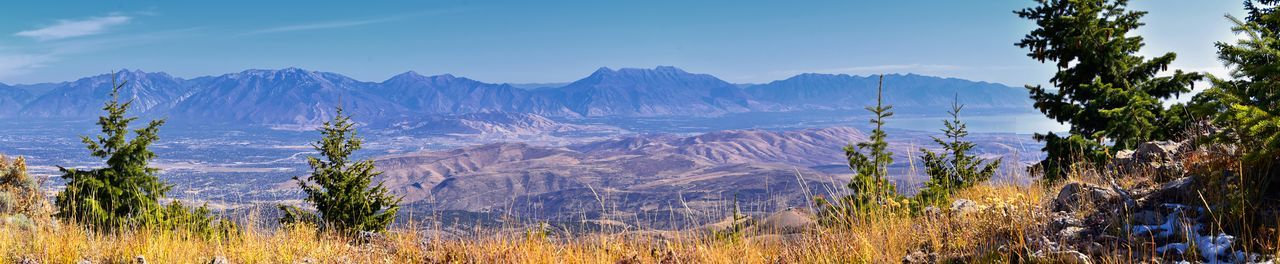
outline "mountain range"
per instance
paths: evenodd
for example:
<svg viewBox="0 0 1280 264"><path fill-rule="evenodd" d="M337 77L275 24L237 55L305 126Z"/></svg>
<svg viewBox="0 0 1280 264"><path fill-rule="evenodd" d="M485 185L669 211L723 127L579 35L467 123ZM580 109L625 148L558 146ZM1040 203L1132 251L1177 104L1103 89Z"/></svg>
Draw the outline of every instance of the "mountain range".
<svg viewBox="0 0 1280 264"><path fill-rule="evenodd" d="M671 66L660 66L652 69L618 69L600 68L585 78L555 87L530 88L483 82L447 74L426 76L410 71L380 82L359 81L339 74L292 68L273 70L246 70L238 73L183 79L162 72L122 71L115 74L116 81L126 81L119 97L133 101L132 110L145 116L214 122L257 124L316 124L333 116L333 106L339 105L365 122L407 119L423 115L457 115L492 112L525 113L557 118L622 117L717 116L733 113L858 109L874 102L877 79L873 77L825 74L802 74L783 80L753 85L733 84L710 75L690 73ZM899 111L943 114L936 107L957 98L971 109L982 111L1028 111L1030 102L1024 90L999 84L909 74L885 76L885 99ZM22 85L0 85L0 118L55 118L80 119L96 117L113 84L112 73L69 82Z"/></svg>

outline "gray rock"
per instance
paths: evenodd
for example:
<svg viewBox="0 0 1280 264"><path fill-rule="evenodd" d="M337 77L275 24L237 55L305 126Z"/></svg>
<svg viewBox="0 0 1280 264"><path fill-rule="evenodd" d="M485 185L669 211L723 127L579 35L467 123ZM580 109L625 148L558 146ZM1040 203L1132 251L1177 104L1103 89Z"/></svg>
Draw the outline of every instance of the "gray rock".
<svg viewBox="0 0 1280 264"><path fill-rule="evenodd" d="M1076 226L1082 226L1082 220L1069 213L1063 212L1055 212L1050 214L1050 218L1049 227L1055 230L1059 230L1063 229L1067 227Z"/></svg>
<svg viewBox="0 0 1280 264"><path fill-rule="evenodd" d="M1069 241L1076 241L1082 238L1084 233L1085 229L1077 226L1069 226L1060 230L1057 234L1057 238L1062 240Z"/></svg>
<svg viewBox="0 0 1280 264"><path fill-rule="evenodd" d="M1134 150L1121 150L1116 153L1112 160L1113 165L1125 168L1132 167L1136 162L1133 157L1135 152Z"/></svg>
<svg viewBox="0 0 1280 264"><path fill-rule="evenodd" d="M1192 177L1183 177L1167 182L1161 185L1160 190L1170 192L1182 192L1188 190L1192 187L1193 181Z"/></svg>
<svg viewBox="0 0 1280 264"><path fill-rule="evenodd" d="M1206 148L1207 152L1212 155L1236 155L1239 149L1235 145L1229 144L1213 144Z"/></svg>
<svg viewBox="0 0 1280 264"><path fill-rule="evenodd" d="M952 202L950 209L951 212L959 214L965 214L973 212L980 210L979 205L975 202L971 200L963 199L957 199Z"/></svg>
<svg viewBox="0 0 1280 264"><path fill-rule="evenodd" d="M1113 159L1122 159L1129 160L1134 158L1135 151L1133 150L1121 150L1116 153Z"/></svg>
<svg viewBox="0 0 1280 264"><path fill-rule="evenodd" d="M385 236L381 233L366 231L360 231L357 236L359 243L379 243L385 241Z"/></svg>
<svg viewBox="0 0 1280 264"><path fill-rule="evenodd" d="M1033 258L1045 263L1083 264L1087 264L1091 263L1090 258L1086 255L1080 252L1072 250L1067 250L1063 251L1041 252L1033 253Z"/></svg>
<svg viewBox="0 0 1280 264"><path fill-rule="evenodd" d="M1194 144L1174 141L1153 141L1139 144L1134 150L1124 150L1120 151L1113 157L1111 167L1123 173L1128 173L1152 171L1157 173L1164 177L1180 177L1185 174L1179 159L1183 157L1187 152L1192 150Z"/></svg>
<svg viewBox="0 0 1280 264"><path fill-rule="evenodd" d="M230 262L223 256L216 256L208 263L213 264L229 264Z"/></svg>
<svg viewBox="0 0 1280 264"><path fill-rule="evenodd" d="M1107 255L1107 247L1097 242L1086 242L1081 247L1085 249L1086 252L1091 255L1098 256L1103 255Z"/></svg>
<svg viewBox="0 0 1280 264"><path fill-rule="evenodd" d="M1042 236L1030 236L1026 238L1027 244L1033 248L1047 249L1051 249L1055 250L1059 248L1059 243L1053 240L1046 236L1040 235Z"/></svg>
<svg viewBox="0 0 1280 264"><path fill-rule="evenodd" d="M1112 190L1084 183L1075 182L1063 186L1054 202L1055 204L1054 211L1065 212L1074 212L1080 209L1084 204L1116 199L1119 196Z"/></svg>
<svg viewBox="0 0 1280 264"><path fill-rule="evenodd" d="M903 259L902 263L907 264L916 264L937 263L937 253L926 253L922 251L917 250L910 253L906 255Z"/></svg>
<svg viewBox="0 0 1280 264"><path fill-rule="evenodd" d="M1131 217L1131 219L1134 224L1143 225L1158 225L1163 224L1166 220L1165 215L1151 210L1145 210L1134 213Z"/></svg>
<svg viewBox="0 0 1280 264"><path fill-rule="evenodd" d="M1137 162L1156 162L1161 163L1173 160L1180 157L1181 153L1179 151L1182 147L1183 143L1174 141L1153 141L1139 144L1134 150L1133 157Z"/></svg>
<svg viewBox="0 0 1280 264"><path fill-rule="evenodd" d="M923 209L923 211L924 215L931 218L936 217L942 215L942 210L935 206L928 206Z"/></svg>

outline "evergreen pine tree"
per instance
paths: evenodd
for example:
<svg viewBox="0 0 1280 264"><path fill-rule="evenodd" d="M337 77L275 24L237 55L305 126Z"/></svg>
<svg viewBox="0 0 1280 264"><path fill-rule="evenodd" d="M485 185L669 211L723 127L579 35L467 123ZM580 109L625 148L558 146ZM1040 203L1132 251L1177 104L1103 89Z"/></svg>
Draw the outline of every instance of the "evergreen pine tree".
<svg viewBox="0 0 1280 264"><path fill-rule="evenodd" d="M112 98L103 106L108 115L99 117L98 123L103 134L93 138L86 136L80 137L94 157L105 159L107 167L87 170L59 167L64 174L62 178L67 181L66 188L55 197L56 217L75 222L97 230L112 232L127 228L154 227L172 230L185 230L197 235L208 236L218 232L225 235L236 228L228 221L216 221L206 206L190 209L175 200L166 207L159 202L172 187L156 177L157 169L149 166L149 161L157 156L147 148L158 139L158 130L165 120L153 120L145 128L133 130L135 136L128 140L129 124L138 118L124 116L132 101L119 103L119 91L127 82L116 82L113 74Z"/></svg>
<svg viewBox="0 0 1280 264"><path fill-rule="evenodd" d="M190 209L175 200L166 207L159 202L172 187L156 177L157 169L149 166L149 161L157 156L147 147L158 139L158 130L165 120L153 120L145 128L133 130L135 136L128 140L129 124L137 117L125 117L131 101L119 103L119 91L127 82L116 82L113 74L112 98L103 106L108 115L99 117L98 123L103 134L96 137L82 136L81 138L94 157L105 159L106 167L87 170L59 167L64 174L62 178L67 181L66 188L55 197L56 212L54 216L88 226L94 229L111 232L124 228L155 227L173 230L181 229L200 235L211 235L215 232L227 233L235 228L227 221L215 222L206 206Z"/></svg>
<svg viewBox="0 0 1280 264"><path fill-rule="evenodd" d="M88 170L59 167L63 174L62 178L67 181L66 187L55 199L57 217L74 221L101 230L116 230L122 228L162 223L164 219L159 201L171 187L156 178L157 168L149 167L149 163L156 155L148 149L149 145L158 139L157 133L164 120L153 120L146 127L132 131L137 135L132 139L127 139L129 123L137 118L124 116L131 102L119 103L118 95L125 82L113 83L111 98L103 108L108 114L99 118L98 124L103 134L93 138L86 136L80 137L94 157L105 159L107 167Z"/></svg>
<svg viewBox="0 0 1280 264"><path fill-rule="evenodd" d="M887 135L883 130L884 120L893 115L892 106L884 104L882 95L883 81L883 75L881 75L877 95L876 105L865 108L875 116L869 122L874 125L869 141L847 145L844 149L850 168L856 173L846 187L852 191L850 195L841 199L835 204L819 198L817 202L825 210L824 214L829 215L827 220L850 221L849 217L864 216L874 211L885 209L890 212L900 209L906 201L898 195L896 187L888 178L888 167L893 161L892 152L888 150Z"/></svg>
<svg viewBox="0 0 1280 264"><path fill-rule="evenodd" d="M1209 192L1209 201L1227 215L1241 216L1238 224L1249 225L1257 224L1274 225L1274 215L1262 213L1280 194L1280 149L1280 14L1275 7L1280 0L1258 0L1244 2L1248 15L1243 22L1235 17L1227 16L1235 25L1232 30L1245 36L1233 43L1216 42L1219 58L1231 71L1228 79L1211 77L1212 86L1196 96L1189 107L1198 116L1212 118L1208 120L1216 130L1207 140L1212 143L1234 146L1239 152L1215 153L1199 165L1208 172L1200 173L1207 189L1218 191Z"/></svg>
<svg viewBox="0 0 1280 264"><path fill-rule="evenodd" d="M1280 0L1245 1L1248 16L1244 21L1228 16L1236 25L1233 30L1246 36L1235 44L1216 42L1220 60L1232 69L1230 79L1212 78L1213 86L1195 97L1192 108L1201 115L1212 117L1214 125L1223 129L1213 137L1216 142L1236 144L1245 152L1243 158L1252 165L1280 165L1280 96L1280 15L1274 6L1280 4Z"/></svg>
<svg viewBox="0 0 1280 264"><path fill-rule="evenodd" d="M346 235L354 235L360 231L379 232L385 231L394 219L399 207L400 198L390 195L382 183L372 184L373 178L381 173L375 171L373 160L350 161L350 155L361 148L362 139L358 137L349 116L343 114L343 109L338 107L334 119L323 124L321 131L324 137L312 145L324 158L309 157L308 162L313 171L307 179L293 177L307 195L306 200L314 205L319 215L321 229L334 231ZM308 218L305 214L299 215L300 210L287 210L287 206L281 208L285 210L285 218L304 220Z"/></svg>
<svg viewBox="0 0 1280 264"><path fill-rule="evenodd" d="M921 148L923 161L930 179L925 182L925 187L916 196L917 203L912 203L919 209L929 205L940 205L949 201L949 197L961 189L970 187L990 179L998 168L1001 160L989 161L968 153L976 144L963 140L968 134L965 123L960 121L959 114L963 107L958 101L958 95L948 113L953 119L943 121L944 129L940 130L944 133L944 138L933 137L934 141L943 148L944 152L936 153L928 149Z"/></svg>
<svg viewBox="0 0 1280 264"><path fill-rule="evenodd" d="M1035 107L1048 117L1070 125L1069 134L1064 137L1053 133L1035 135L1036 139L1045 142L1046 159L1039 164L1048 180L1063 179L1077 161L1100 163L1115 150L1131 148L1144 141L1167 139L1173 132L1171 128L1181 127L1180 121L1162 105L1161 100L1190 91L1193 82L1202 78L1201 74L1175 71L1167 76L1160 76L1176 58L1175 53L1167 53L1150 59L1137 55L1143 46L1143 38L1129 33L1143 25L1139 20L1147 13L1125 10L1128 0L1037 0L1039 6L1015 11L1018 16L1034 21L1039 26L1015 45L1029 50L1028 56L1041 62L1052 61L1059 71L1049 81L1058 90L1054 93L1040 86L1027 86Z"/></svg>

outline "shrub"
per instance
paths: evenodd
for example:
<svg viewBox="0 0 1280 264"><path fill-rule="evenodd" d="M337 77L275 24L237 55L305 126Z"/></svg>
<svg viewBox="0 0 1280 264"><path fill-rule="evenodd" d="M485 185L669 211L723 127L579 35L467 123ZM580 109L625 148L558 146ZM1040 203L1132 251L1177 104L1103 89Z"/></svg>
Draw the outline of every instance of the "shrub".
<svg viewBox="0 0 1280 264"><path fill-rule="evenodd" d="M215 217L206 205L194 208L190 208L177 201L173 201L167 206L165 206L163 214L164 215L163 222L159 227L163 230L183 231L187 234L195 235L207 238L216 236L225 238L234 236L239 233L237 226L228 220Z"/></svg>
<svg viewBox="0 0 1280 264"><path fill-rule="evenodd" d="M10 161L6 156L0 155L0 214L15 214L31 216L39 213L44 210L45 201L39 191L39 183L27 174L26 169L25 161L21 156Z"/></svg>
<svg viewBox="0 0 1280 264"><path fill-rule="evenodd" d="M317 227L322 224L322 220L320 220L319 216L314 213L295 206L285 205L276 205L282 214L281 218L277 221L283 226L296 225L301 224L315 226Z"/></svg>

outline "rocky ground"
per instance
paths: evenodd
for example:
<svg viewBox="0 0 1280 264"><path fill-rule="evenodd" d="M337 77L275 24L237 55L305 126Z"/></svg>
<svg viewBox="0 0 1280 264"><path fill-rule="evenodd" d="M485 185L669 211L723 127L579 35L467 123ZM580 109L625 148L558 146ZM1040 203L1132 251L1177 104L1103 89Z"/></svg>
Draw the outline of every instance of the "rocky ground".
<svg viewBox="0 0 1280 264"><path fill-rule="evenodd" d="M1051 191L1032 216L1039 227L1028 228L1023 243L1010 243L997 249L1002 256L1026 256L1032 262L1071 263L1272 263L1276 260L1275 251L1249 250L1250 243L1223 226L1223 209L1211 207L1204 193L1210 188L1222 185L1206 184L1205 171L1193 169L1212 161L1213 157L1228 157L1236 150L1221 146L1196 146L1188 142L1163 141L1140 144L1135 150L1120 151L1108 166L1089 171ZM949 256L924 250L916 250L903 257L903 263L935 263L955 260L972 261L976 256ZM951 213L982 212L986 207L972 200L956 199L950 208L936 211Z"/></svg>
<svg viewBox="0 0 1280 264"><path fill-rule="evenodd" d="M1220 219L1216 220L1212 210L1199 189L1209 185L1199 184L1195 180L1204 178L1188 169L1198 164L1191 164L1197 156L1225 156L1234 150L1220 146L1198 147L1188 142L1162 141L1141 144L1136 149L1119 152L1110 166L1100 171L1101 183L1072 182L1063 186L1052 203L1047 229L1037 237L1028 237L1044 252L1057 252L1088 263L1088 256L1129 256L1126 262L1155 263L1178 262L1238 263L1270 262L1275 259L1274 255L1241 250L1246 247L1235 235L1223 230Z"/></svg>

